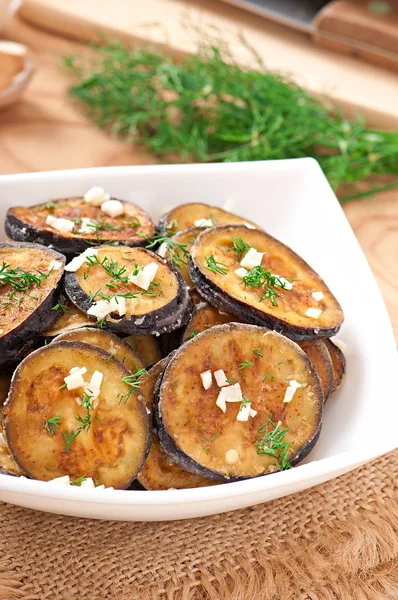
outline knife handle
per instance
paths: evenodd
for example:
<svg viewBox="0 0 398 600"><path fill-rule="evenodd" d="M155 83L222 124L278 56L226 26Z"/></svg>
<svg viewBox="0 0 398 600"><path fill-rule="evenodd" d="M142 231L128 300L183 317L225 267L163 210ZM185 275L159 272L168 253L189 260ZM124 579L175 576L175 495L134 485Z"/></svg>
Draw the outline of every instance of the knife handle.
<svg viewBox="0 0 398 600"><path fill-rule="evenodd" d="M336 0L329 3L318 13L313 22L315 30L313 37L313 41L318 44L348 54L353 54L369 62L398 71L398 0L376 0L365 2L358 0Z"/></svg>

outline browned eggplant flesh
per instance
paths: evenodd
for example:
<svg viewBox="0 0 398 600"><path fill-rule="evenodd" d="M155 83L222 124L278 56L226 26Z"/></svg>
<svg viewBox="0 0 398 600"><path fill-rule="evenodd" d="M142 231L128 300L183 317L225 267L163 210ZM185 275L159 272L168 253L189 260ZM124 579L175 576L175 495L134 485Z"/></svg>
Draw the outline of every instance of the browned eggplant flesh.
<svg viewBox="0 0 398 600"><path fill-rule="evenodd" d="M101 349L85 343L61 341L36 350L21 362L13 376L9 394L3 410L5 435L12 454L20 468L28 477L46 481L67 475L73 480L77 480L84 475L107 487L126 489L144 464L149 448L149 424L144 401L138 388L134 387L131 372L119 361Z"/></svg>
<svg viewBox="0 0 398 600"><path fill-rule="evenodd" d="M144 248L120 246L101 246L89 250L70 262L66 267L65 288L70 299L77 307L95 320L98 326L108 328L116 333L126 334L157 335L171 331L185 324L192 312L193 306L187 287L178 271L157 254Z"/></svg>
<svg viewBox="0 0 398 600"><path fill-rule="evenodd" d="M197 335L176 351L163 372L157 391L156 408L157 431L162 447L172 460L193 473L218 480L235 480L267 474L296 464L309 454L319 436L322 418L323 396L319 379L306 355L297 344L275 332L253 325L230 323L214 327Z"/></svg>
<svg viewBox="0 0 398 600"><path fill-rule="evenodd" d="M116 203L121 209L117 215L112 210L104 213L103 206L97 206L86 201L84 197L73 197L54 200L31 207L20 206L9 209L6 216L5 227L7 235L14 240L34 242L49 246L67 255L72 255L77 252L82 252L92 244L105 243L112 243L133 246L143 246L148 238L152 238L155 232L155 227L148 213L133 203L111 198L106 199L107 202Z"/></svg>
<svg viewBox="0 0 398 600"><path fill-rule="evenodd" d="M223 311L233 314L245 321L268 327L296 340L305 340L334 335L339 329L343 321L343 312L338 302L319 275L300 257L284 244L262 231L249 229L241 226L226 226L206 230L200 234L191 250L190 265L190 273L193 281L203 297Z"/></svg>

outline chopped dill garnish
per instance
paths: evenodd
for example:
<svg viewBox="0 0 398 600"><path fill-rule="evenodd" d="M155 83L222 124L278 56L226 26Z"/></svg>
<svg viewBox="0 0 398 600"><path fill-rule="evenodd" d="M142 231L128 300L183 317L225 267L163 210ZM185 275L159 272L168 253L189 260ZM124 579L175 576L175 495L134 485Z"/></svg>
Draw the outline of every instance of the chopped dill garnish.
<svg viewBox="0 0 398 600"><path fill-rule="evenodd" d="M18 304L15 305L19 308L23 299L23 296L16 296L17 293L24 293L31 298L36 300L40 300L40 297L35 297L29 294L30 288L34 285L37 287L41 286L44 280L47 279L51 272L44 273L40 270L32 271L25 271L19 267L13 268L4 261L0 267L0 287L8 285L10 286L11 290L7 295L8 301L2 303L3 308L6 308L11 305L15 306L14 301Z"/></svg>
<svg viewBox="0 0 398 600"><path fill-rule="evenodd" d="M274 275L268 270L261 266L254 266L242 279L244 286L253 289L265 288L265 292L259 300L261 302L267 298L270 299L271 304L276 307L279 306L276 299L279 295L278 292L274 289L276 284L284 288L285 284L282 285L279 277Z"/></svg>
<svg viewBox="0 0 398 600"><path fill-rule="evenodd" d="M238 380L228 379L226 379L226 383L230 385L232 385L238 382Z"/></svg>
<svg viewBox="0 0 398 600"><path fill-rule="evenodd" d="M266 372L262 380L262 382L265 382L269 375L269 372Z"/></svg>
<svg viewBox="0 0 398 600"><path fill-rule="evenodd" d="M245 242L242 238L232 238L233 244L233 248L232 248L227 252L234 251L235 251L236 259L239 263L242 260L247 253L250 248L250 245Z"/></svg>
<svg viewBox="0 0 398 600"><path fill-rule="evenodd" d="M190 339L191 339L197 335L198 335L199 332L194 328L190 334L186 337L186 341Z"/></svg>
<svg viewBox="0 0 398 600"><path fill-rule="evenodd" d="M242 396L242 401L239 410L240 411L244 408L249 404L251 404L251 403L246 396Z"/></svg>
<svg viewBox="0 0 398 600"><path fill-rule="evenodd" d="M152 241L149 242L146 246L146 248L150 249L155 247L159 245L166 245L167 253L166 257L169 261L173 265L180 269L182 264L186 265L188 264L189 252L186 244L180 243L172 237L165 236L159 235L155 235Z"/></svg>
<svg viewBox="0 0 398 600"><path fill-rule="evenodd" d="M69 453L72 442L77 438L81 431L79 428L76 432L74 431L69 432L69 438L68 436L68 432L62 432L62 436L64 440L65 446L65 453Z"/></svg>
<svg viewBox="0 0 398 600"><path fill-rule="evenodd" d="M206 268L211 271L215 274L219 274L224 275L228 273L228 268L225 264L215 260L215 258L213 254L212 254L208 257L206 257Z"/></svg>
<svg viewBox="0 0 398 600"><path fill-rule="evenodd" d="M210 440L210 442L213 442L221 433L222 432L218 431L217 432Z"/></svg>
<svg viewBox="0 0 398 600"><path fill-rule="evenodd" d="M282 429L282 424L280 420L276 425L272 420L272 414L270 414L268 422L259 429L258 433L263 434L255 443L257 450L257 454L265 454L274 458L280 471L291 468L291 465L287 458L288 453L291 442L287 442L285 438L290 429L288 428Z"/></svg>
<svg viewBox="0 0 398 600"><path fill-rule="evenodd" d="M126 376L122 378L122 382L126 384L130 387L129 391L125 394L120 396L118 404L120 405L121 403L125 404L129 399L131 395L135 390L140 388L140 382L139 380L141 376L147 373L146 369L142 368L142 369L137 370L134 374Z"/></svg>
<svg viewBox="0 0 398 600"><path fill-rule="evenodd" d="M75 486L79 485L83 482L87 480L87 476L85 474L74 481L71 481L70 484Z"/></svg>
<svg viewBox="0 0 398 600"><path fill-rule="evenodd" d="M56 432L56 429L60 429L60 425L62 421L62 416L58 413L49 419L46 419L45 424L45 428L48 432L50 435L54 436Z"/></svg>
<svg viewBox="0 0 398 600"><path fill-rule="evenodd" d="M260 348L256 348L253 350L253 354L254 354L259 357L263 357L263 355L260 351Z"/></svg>
<svg viewBox="0 0 398 600"><path fill-rule="evenodd" d="M241 363L240 364L239 370L242 370L248 367L250 367L254 366L254 363L248 360Z"/></svg>
<svg viewBox="0 0 398 600"><path fill-rule="evenodd" d="M66 305L60 303L51 308L53 309L51 310L61 310L65 313L71 313L71 309Z"/></svg>

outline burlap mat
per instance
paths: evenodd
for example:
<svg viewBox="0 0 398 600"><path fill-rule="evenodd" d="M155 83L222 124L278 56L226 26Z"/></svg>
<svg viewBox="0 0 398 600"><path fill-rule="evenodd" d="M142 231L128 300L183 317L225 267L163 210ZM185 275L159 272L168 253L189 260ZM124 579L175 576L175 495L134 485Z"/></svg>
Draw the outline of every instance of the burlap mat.
<svg viewBox="0 0 398 600"><path fill-rule="evenodd" d="M256 507L213 517L168 523L127 523L94 521L50 515L7 505L0 505L1 520L0 561L0 598L10 600L83 600L205 600L386 600L398 598L398 485L398 450L352 473L308 491Z"/></svg>

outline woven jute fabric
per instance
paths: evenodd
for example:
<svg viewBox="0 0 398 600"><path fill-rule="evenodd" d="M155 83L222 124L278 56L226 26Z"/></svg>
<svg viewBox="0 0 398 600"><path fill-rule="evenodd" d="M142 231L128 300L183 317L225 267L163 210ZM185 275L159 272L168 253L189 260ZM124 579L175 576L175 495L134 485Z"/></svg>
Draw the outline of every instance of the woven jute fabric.
<svg viewBox="0 0 398 600"><path fill-rule="evenodd" d="M386 600L398 598L398 450L360 469L316 488L262 505L227 514L187 521L152 523L134 523L95 521L52 515L1 504L0 598L30 600L284 600Z"/></svg>

